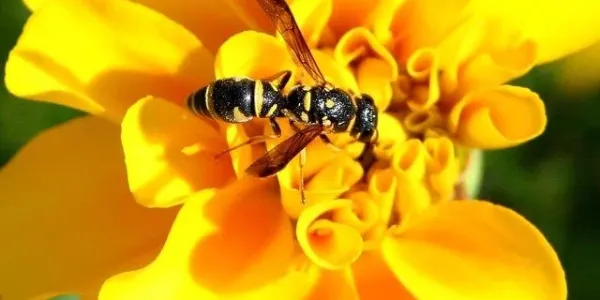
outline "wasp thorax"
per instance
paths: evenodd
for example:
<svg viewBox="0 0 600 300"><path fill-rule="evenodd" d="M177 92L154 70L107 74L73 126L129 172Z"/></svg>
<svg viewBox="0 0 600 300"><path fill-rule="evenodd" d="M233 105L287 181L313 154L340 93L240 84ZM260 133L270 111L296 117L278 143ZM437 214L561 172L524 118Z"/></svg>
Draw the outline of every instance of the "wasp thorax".
<svg viewBox="0 0 600 300"><path fill-rule="evenodd" d="M306 86L297 86L288 94L288 103L289 117L299 122L310 124L320 124L334 132L343 132L348 130L349 126L356 114L356 106L348 93L340 89L321 86L310 87Z"/></svg>

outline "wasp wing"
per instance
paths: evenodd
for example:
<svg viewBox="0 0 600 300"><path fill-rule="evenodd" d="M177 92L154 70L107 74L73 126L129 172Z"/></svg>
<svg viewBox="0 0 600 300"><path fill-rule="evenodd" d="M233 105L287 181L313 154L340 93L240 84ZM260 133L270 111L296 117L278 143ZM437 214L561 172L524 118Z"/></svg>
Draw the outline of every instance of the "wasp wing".
<svg viewBox="0 0 600 300"><path fill-rule="evenodd" d="M318 85L326 84L324 77L311 53L309 48L298 26L290 9L285 0L257 0L261 7L270 18L281 35L291 49L297 64L301 65Z"/></svg>
<svg viewBox="0 0 600 300"><path fill-rule="evenodd" d="M277 145L250 165L246 170L248 174L259 177L266 177L275 174L281 170L301 151L313 140L321 134L323 130L322 126L318 125L312 125L302 129L292 136Z"/></svg>

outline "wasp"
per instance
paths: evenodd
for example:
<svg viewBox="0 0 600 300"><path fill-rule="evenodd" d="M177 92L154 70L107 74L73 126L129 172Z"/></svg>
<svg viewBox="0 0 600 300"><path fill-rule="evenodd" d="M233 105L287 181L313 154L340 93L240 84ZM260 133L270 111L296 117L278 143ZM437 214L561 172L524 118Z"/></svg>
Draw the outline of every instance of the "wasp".
<svg viewBox="0 0 600 300"><path fill-rule="evenodd" d="M299 188L303 202L305 204L303 166L306 160L305 147L318 136L327 144L332 144L326 134L335 133L349 133L354 139L365 144L365 149L359 160L372 161L367 152L372 150L377 137L378 110L372 98L368 94L353 95L328 83L325 79L307 45L290 9L285 0L256 0L271 20L291 51L294 61L305 70L316 83L312 86L300 84L295 86L286 94L284 89L291 77L291 71L283 71L264 79L253 79L245 77L236 77L219 79L189 95L186 101L187 107L194 113L204 117L229 123L244 123L256 118L268 119L274 135L251 137L246 141L217 155L218 156L243 146L262 142L269 138L277 138L281 136L281 131L277 119L287 118L296 133L273 148L250 165L246 170L248 174L259 177L271 176L283 169L291 160L299 154L300 177ZM296 123L303 125L301 130Z"/></svg>

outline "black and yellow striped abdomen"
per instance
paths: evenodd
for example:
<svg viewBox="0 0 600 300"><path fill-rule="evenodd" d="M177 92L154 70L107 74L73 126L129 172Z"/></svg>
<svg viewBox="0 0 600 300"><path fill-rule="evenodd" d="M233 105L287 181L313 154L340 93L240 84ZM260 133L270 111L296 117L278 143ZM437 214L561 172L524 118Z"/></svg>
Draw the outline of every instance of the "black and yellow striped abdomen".
<svg viewBox="0 0 600 300"><path fill-rule="evenodd" d="M271 117L275 117L279 115L279 111L285 99L281 94L272 84L267 81L257 80L241 77L220 79L196 91L189 96L186 103L188 108L193 112L202 116L231 123L242 123L247 122L256 117L262 118Z"/></svg>

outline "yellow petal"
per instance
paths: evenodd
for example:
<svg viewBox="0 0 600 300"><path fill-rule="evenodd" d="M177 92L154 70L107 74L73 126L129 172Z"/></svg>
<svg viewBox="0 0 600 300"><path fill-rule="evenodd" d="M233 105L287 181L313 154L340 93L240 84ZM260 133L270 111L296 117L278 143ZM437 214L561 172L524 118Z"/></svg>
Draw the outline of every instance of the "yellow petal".
<svg viewBox="0 0 600 300"><path fill-rule="evenodd" d="M345 208L352 208L352 201L340 199L336 200L318 203L310 206L305 209L298 219L296 227L296 235L298 243L306 255L312 262L325 269L330 270L337 270L348 266L356 260L362 252L363 248L363 241L360 232L349 224L339 223L326 219L322 219L323 216Z"/></svg>
<svg viewBox="0 0 600 300"><path fill-rule="evenodd" d="M536 137L544 131L547 122L544 104L537 94L526 88L506 85L492 88L474 91L466 95L453 107L449 117L448 124L451 132L461 144L474 148L493 149L509 147L523 143Z"/></svg>
<svg viewBox="0 0 600 300"><path fill-rule="evenodd" d="M395 48L394 53L397 59L402 63L406 62L410 55L420 48L430 47L435 46L443 40L450 31L462 21L463 13L469 1L467 0L447 1L443 0L406 0L399 7L390 26L394 39Z"/></svg>
<svg viewBox="0 0 600 300"><path fill-rule="evenodd" d="M396 277L379 253L375 252L369 252L363 254L352 266L356 286L361 300L377 300L384 299L407 300L413 300L415 299Z"/></svg>
<svg viewBox="0 0 600 300"><path fill-rule="evenodd" d="M44 5L30 17L19 40L9 56L6 66L6 84L10 92L20 97L52 102L72 107L120 121L127 108L138 99L150 94L181 103L189 92L209 82L214 77L209 71L213 64L213 58L191 33L165 17L143 6L129 1L111 0L80 1L76 0L53 0Z"/></svg>
<svg viewBox="0 0 600 300"><path fill-rule="evenodd" d="M385 111L391 102L393 93L391 85L391 80L384 75L389 70L388 65L383 59L369 57L364 59L357 68L357 75L356 75L360 91L371 96L375 102L376 107L381 111Z"/></svg>
<svg viewBox="0 0 600 300"><path fill-rule="evenodd" d="M215 73L217 78L240 76L247 76L255 79L268 77L283 70L290 70L294 71L296 68L287 48L283 42L279 41L273 36L253 31L244 31L233 36L226 40L224 44L220 47L216 57L215 66ZM240 49L244 49L241 55Z"/></svg>
<svg viewBox="0 0 600 300"><path fill-rule="evenodd" d="M332 53L324 51L315 50L312 52L316 61L328 82L339 88L356 93L357 94L359 92L359 88L355 78L350 69L338 61ZM311 85L314 84L314 81L305 75L303 83Z"/></svg>
<svg viewBox="0 0 600 300"><path fill-rule="evenodd" d="M275 296L298 299L308 292L313 281L307 273L302 273L291 269L295 249L292 226L279 201L279 195L275 180L264 180L251 177L246 177L216 192L207 190L190 196L182 207L161 253L150 265L138 270L114 276L105 283L100 294L100 300L115 299L221 299L230 297L240 299L265 299Z"/></svg>
<svg viewBox="0 0 600 300"><path fill-rule="evenodd" d="M360 27L363 25L368 25L371 18L376 18L375 11L381 2L386 2L382 0L364 1L362 0L333 0L333 12L330 20L328 24L335 33L339 36L353 28Z"/></svg>
<svg viewBox="0 0 600 300"><path fill-rule="evenodd" d="M486 29L479 32L484 34L481 38L481 44L477 50L461 67L458 75L459 79L459 89L466 91L472 90L478 88L490 87L505 83L509 81L525 74L534 67L538 54L538 46L534 41L523 36L523 32L508 27L499 20L492 19L487 21L481 26Z"/></svg>
<svg viewBox="0 0 600 300"><path fill-rule="evenodd" d="M130 108L123 120L122 127L122 140L126 163L129 186L136 199L140 204L151 207L166 207L178 204L187 196L199 190L221 187L234 179L234 174L229 156L224 156L216 160L215 154L228 148L225 140L208 121L178 106L158 98L147 97L139 101Z"/></svg>
<svg viewBox="0 0 600 300"><path fill-rule="evenodd" d="M390 47L394 35L390 27L399 8L405 4L409 0L380 0L373 10L369 19L368 24L376 38L383 44Z"/></svg>
<svg viewBox="0 0 600 300"><path fill-rule="evenodd" d="M289 5L293 13L295 19L307 43L310 47L314 47L318 45L321 36L332 13L332 0L306 0L302 1L295 1Z"/></svg>
<svg viewBox="0 0 600 300"><path fill-rule="evenodd" d="M518 30L538 45L537 63L543 63L563 57L592 44L600 38L600 34L595 30L589 28L597 28L600 24L598 16L600 12L600 3L595 1L577 0L570 1L554 0L534 0L524 1L513 0L500 2L486 1L473 1L474 10L481 14L490 14L498 17L509 26Z"/></svg>
<svg viewBox="0 0 600 300"><path fill-rule="evenodd" d="M556 254L540 232L528 221L511 210L483 201L453 201L431 207L428 211L416 217L395 237L391 236L382 243L382 250L384 258L396 276L417 299L566 299L566 284L564 274Z"/></svg>
<svg viewBox="0 0 600 300"><path fill-rule="evenodd" d="M29 10L34 11L36 10L47 2L49 1L47 0L23 0L24 4L26 5Z"/></svg>
<svg viewBox="0 0 600 300"><path fill-rule="evenodd" d="M215 53L219 47L226 39L235 34L247 30L265 30L272 27L270 22L255 0L228 0L214 1L210 0L180 1L176 2L157 0L134 0L163 14L178 23L182 25L195 35L211 53Z"/></svg>
<svg viewBox="0 0 600 300"><path fill-rule="evenodd" d="M37 295L49 296L67 292L82 293L86 298L94 299L103 279L112 274L145 264L154 256L164 241L174 216L175 210L150 210L137 205L128 191L118 126L95 117L83 117L45 131L27 144L0 172L0 235L2 239L0 250L0 290L4 299L28 299Z"/></svg>

